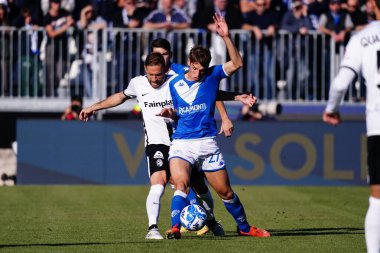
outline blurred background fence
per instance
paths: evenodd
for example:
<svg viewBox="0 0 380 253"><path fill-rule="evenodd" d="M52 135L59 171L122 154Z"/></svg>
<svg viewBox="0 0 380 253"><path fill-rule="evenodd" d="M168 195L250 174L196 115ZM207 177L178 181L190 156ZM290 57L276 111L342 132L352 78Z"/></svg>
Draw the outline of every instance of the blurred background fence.
<svg viewBox="0 0 380 253"><path fill-rule="evenodd" d="M61 112L72 95L84 96L84 103L89 104L126 88L130 79L135 76L144 74L143 63L149 51L149 46L152 40L159 37L167 38L172 44L173 62L186 64L187 54L192 46L198 44L209 48L213 56L212 64L220 64L227 60L224 44L218 36L198 29L187 29L167 32L160 30L110 28L96 31L92 30L70 30L64 38L59 40L48 39L44 29L21 29L0 27L0 63L1 67L0 86L0 111L7 112ZM280 30L275 37L265 37L261 40L256 40L250 31L242 30L231 30L231 37L243 57L244 65L234 76L221 84L222 89L230 91L250 91L262 101L276 101L285 104L324 104L328 96L329 85L337 71L344 52L344 45L333 40L323 34L311 31L308 35L297 35ZM365 99L365 91L360 76L346 96L344 103L349 104L362 103ZM125 108L115 108L111 110L125 110Z"/></svg>

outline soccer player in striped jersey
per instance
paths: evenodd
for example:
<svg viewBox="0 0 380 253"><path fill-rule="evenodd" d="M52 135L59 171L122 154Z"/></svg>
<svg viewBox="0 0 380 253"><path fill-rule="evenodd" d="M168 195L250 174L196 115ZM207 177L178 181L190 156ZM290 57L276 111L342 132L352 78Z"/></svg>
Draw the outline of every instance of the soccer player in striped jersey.
<svg viewBox="0 0 380 253"><path fill-rule="evenodd" d="M168 81L174 109L164 108L159 115L165 117L176 116L177 125L169 153L170 173L176 189L171 203L172 228L165 232L168 239L181 239L180 229L180 213L186 205L186 197L189 191L190 177L194 164L198 163L208 182L215 190L222 199L228 212L232 215L238 226L238 235L265 237L271 236L266 230L250 226L247 220L243 206L230 184L224 160L215 140L217 132L214 114L220 80L231 75L242 66L242 60L229 35L228 27L223 17L215 13L214 20L217 28L217 32L222 38L225 43L229 56L231 60L223 64L210 67L211 55L208 49L198 46L191 49L188 62L189 70L183 74L176 75Z"/></svg>
<svg viewBox="0 0 380 253"><path fill-rule="evenodd" d="M330 88L329 99L323 115L323 121L334 126L340 124L341 120L338 108L349 86L359 73L363 74L366 84L366 117L367 139L367 162L369 173L369 180L370 190L369 205L365 220L365 235L367 250L370 253L380 253L380 150L380 0L370 0L373 6L376 17L376 21L372 22L361 31L351 37L346 49L338 74L334 79Z"/></svg>

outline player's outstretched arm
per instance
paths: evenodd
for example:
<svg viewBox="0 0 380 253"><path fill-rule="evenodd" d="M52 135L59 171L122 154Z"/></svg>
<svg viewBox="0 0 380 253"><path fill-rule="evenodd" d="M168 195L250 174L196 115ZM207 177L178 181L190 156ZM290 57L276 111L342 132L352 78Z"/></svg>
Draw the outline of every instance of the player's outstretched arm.
<svg viewBox="0 0 380 253"><path fill-rule="evenodd" d="M125 101L130 98L123 93L124 92L120 92L112 95L103 100L96 103L86 108L82 109L82 110L79 115L79 119L83 121L87 122L91 116L95 114L95 112L104 109L112 108L125 102Z"/></svg>
<svg viewBox="0 0 380 253"><path fill-rule="evenodd" d="M221 36L225 43L229 56L231 60L228 62L224 64L224 69L227 74L230 75L237 71L237 70L243 66L243 62L241 56L232 41L229 35L229 30L226 22L223 16L222 17L219 13L215 13L214 17L213 17L216 28L217 33Z"/></svg>
<svg viewBox="0 0 380 253"><path fill-rule="evenodd" d="M354 79L356 74L351 68L341 67L337 75L334 79L331 85L329 93L329 98L324 112L322 118L324 122L331 125L336 126L341 123L341 118L338 109L341 102L344 97L345 93L350 85Z"/></svg>
<svg viewBox="0 0 380 253"><path fill-rule="evenodd" d="M236 101L240 101L242 104L247 105L251 107L257 102L257 98L251 94L239 94L241 95L236 95L234 99Z"/></svg>
<svg viewBox="0 0 380 253"><path fill-rule="evenodd" d="M221 119L221 125L220 132L217 134L221 134L224 133L226 137L228 137L232 136L232 135L234 128L232 121L229 119L224 103L221 101L216 101L216 107L220 115Z"/></svg>
<svg viewBox="0 0 380 253"><path fill-rule="evenodd" d="M218 90L216 100L219 101L233 101L231 100L239 101L245 105L252 106L257 102L257 99L253 95L249 93L229 92L228 91Z"/></svg>

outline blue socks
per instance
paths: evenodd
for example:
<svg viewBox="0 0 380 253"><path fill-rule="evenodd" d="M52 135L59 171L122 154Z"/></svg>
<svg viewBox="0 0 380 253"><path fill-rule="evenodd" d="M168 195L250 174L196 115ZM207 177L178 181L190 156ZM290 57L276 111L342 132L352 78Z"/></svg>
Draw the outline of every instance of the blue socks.
<svg viewBox="0 0 380 253"><path fill-rule="evenodd" d="M180 218L180 214L183 208L185 208L188 204L186 197L187 197L187 194L181 191L177 190L176 190L172 199L171 206L171 215L172 227L176 227L179 229L181 226Z"/></svg>
<svg viewBox="0 0 380 253"><path fill-rule="evenodd" d="M198 204L199 206L199 204L197 200L197 196L196 194L190 186L190 189L188 195L187 194L188 205L194 204Z"/></svg>
<svg viewBox="0 0 380 253"><path fill-rule="evenodd" d="M250 228L250 226L247 221L246 216L243 205L241 203L237 195L235 193L233 198L229 200L223 200L225 206L228 211L233 217L238 226L240 231L245 232L249 232Z"/></svg>

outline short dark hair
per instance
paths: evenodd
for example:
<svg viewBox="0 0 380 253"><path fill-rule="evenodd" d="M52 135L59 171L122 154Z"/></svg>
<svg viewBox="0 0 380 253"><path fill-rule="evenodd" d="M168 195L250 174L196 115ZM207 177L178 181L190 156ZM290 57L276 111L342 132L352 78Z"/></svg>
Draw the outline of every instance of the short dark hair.
<svg viewBox="0 0 380 253"><path fill-rule="evenodd" d="M82 96L78 95L72 95L71 97L71 101L78 101L82 104L83 104L83 100Z"/></svg>
<svg viewBox="0 0 380 253"><path fill-rule="evenodd" d="M204 67L208 67L211 61L211 54L209 50L209 49L206 48L201 46L195 46L190 50L189 57L190 63L198 62L199 63Z"/></svg>
<svg viewBox="0 0 380 253"><path fill-rule="evenodd" d="M153 49L154 48L162 48L168 51L169 52L171 52L171 45L169 41L163 38L159 38L154 40L153 40L151 44L151 48Z"/></svg>
<svg viewBox="0 0 380 253"><path fill-rule="evenodd" d="M145 67L150 66L155 66L159 65L163 67L165 66L165 62L164 58L161 54L156 52L151 52L146 58L145 63Z"/></svg>

